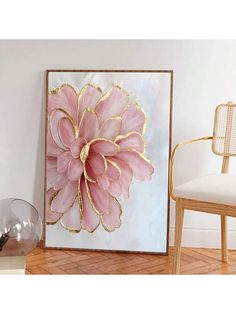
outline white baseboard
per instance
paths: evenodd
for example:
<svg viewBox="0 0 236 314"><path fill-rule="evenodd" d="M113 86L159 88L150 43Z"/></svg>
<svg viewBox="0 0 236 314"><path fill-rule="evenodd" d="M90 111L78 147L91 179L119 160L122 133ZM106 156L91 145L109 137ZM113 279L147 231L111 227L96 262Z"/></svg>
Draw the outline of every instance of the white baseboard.
<svg viewBox="0 0 236 314"><path fill-rule="evenodd" d="M211 248L220 248L220 230L215 229L211 229L189 228L184 228L183 231L182 246L185 247ZM236 230L228 230L228 248L231 249L236 249ZM173 246L174 242L174 228L170 226L170 246Z"/></svg>

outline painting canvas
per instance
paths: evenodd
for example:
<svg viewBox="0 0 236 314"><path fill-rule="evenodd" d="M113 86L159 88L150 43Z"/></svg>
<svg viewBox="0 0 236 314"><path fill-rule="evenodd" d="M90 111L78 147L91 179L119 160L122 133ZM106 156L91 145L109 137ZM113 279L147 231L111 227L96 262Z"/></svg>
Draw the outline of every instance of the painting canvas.
<svg viewBox="0 0 236 314"><path fill-rule="evenodd" d="M172 71L121 71L47 70L46 131L45 190L45 246L50 248L64 248L158 253L166 255L168 246L168 214L169 210L168 187L168 169L171 133Z"/></svg>

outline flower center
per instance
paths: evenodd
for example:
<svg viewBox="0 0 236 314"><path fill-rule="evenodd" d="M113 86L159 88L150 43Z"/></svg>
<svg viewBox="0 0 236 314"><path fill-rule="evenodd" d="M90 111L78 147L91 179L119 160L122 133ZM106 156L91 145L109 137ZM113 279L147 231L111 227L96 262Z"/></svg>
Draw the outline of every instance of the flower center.
<svg viewBox="0 0 236 314"><path fill-rule="evenodd" d="M85 163L86 160L89 154L90 145L89 144L85 144L87 145L84 145L80 153L80 158L83 163Z"/></svg>

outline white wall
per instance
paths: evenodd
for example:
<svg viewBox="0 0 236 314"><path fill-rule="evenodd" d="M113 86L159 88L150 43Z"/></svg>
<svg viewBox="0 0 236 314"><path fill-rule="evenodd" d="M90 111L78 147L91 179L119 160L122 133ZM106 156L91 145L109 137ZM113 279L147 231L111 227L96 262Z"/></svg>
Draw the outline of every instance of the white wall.
<svg viewBox="0 0 236 314"><path fill-rule="evenodd" d="M66 69L174 69L173 145L184 140L212 134L214 108L217 104L231 100L236 101L236 41L157 41L125 41L0 41L0 139L1 143L0 166L0 198L11 197L20 197L33 203L43 213L44 149L45 76L44 71L49 68ZM194 145L178 155L176 167L176 182L180 183L204 173L218 171L220 167L221 160L212 154L208 143ZM219 247L219 218L214 216L191 212L187 212L185 219L183 244L188 246L211 247ZM229 224L230 234L230 247L236 248L236 220L231 219ZM173 237L173 213L171 209L171 220L170 224L171 238Z"/></svg>

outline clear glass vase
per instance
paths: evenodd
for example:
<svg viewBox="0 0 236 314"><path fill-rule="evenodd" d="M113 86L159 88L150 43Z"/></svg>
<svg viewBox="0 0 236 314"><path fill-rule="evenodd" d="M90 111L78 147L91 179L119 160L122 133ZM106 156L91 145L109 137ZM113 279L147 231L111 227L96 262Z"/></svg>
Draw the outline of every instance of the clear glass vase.
<svg viewBox="0 0 236 314"><path fill-rule="evenodd" d="M28 254L32 250L36 247L41 238L42 232L42 224L41 219L36 209L29 203L23 200L19 199L10 198L8 199L4 199L0 201L0 256L20 256Z"/></svg>

